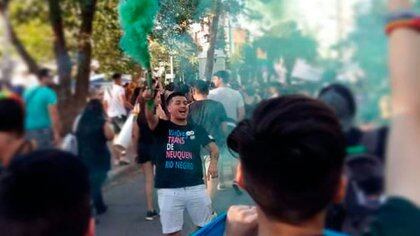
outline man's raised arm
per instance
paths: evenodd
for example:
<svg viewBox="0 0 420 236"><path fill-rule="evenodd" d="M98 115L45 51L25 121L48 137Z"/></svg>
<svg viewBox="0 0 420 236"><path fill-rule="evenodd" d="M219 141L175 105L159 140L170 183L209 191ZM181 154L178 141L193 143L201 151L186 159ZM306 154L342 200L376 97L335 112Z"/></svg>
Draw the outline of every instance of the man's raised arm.
<svg viewBox="0 0 420 236"><path fill-rule="evenodd" d="M420 177L420 160L419 156L420 150L420 66L420 33L413 30L405 28L398 28L393 31L390 36L389 46L390 56L390 73L392 85L392 99L393 113L392 126L388 149L386 183L387 194L392 195L401 196L409 199L420 206L420 188L416 187ZM389 0L389 7L390 11L397 11L410 8L410 4L408 0Z"/></svg>
<svg viewBox="0 0 420 236"><path fill-rule="evenodd" d="M153 102L153 96L150 90L146 90L142 95L143 97L147 102L145 108L145 114L147 122L149 127L152 131L155 130L159 122L159 118L158 117L155 113L155 110L156 102Z"/></svg>

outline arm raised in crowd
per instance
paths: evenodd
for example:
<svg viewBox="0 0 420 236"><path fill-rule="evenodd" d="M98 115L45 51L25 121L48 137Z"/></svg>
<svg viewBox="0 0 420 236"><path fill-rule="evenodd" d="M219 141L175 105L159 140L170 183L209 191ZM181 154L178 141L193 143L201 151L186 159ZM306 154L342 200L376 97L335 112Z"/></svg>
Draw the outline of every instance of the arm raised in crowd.
<svg viewBox="0 0 420 236"><path fill-rule="evenodd" d="M145 114L148 125L151 130L155 130L159 122L159 118L157 114L155 112L156 103L152 103L155 105L151 106L150 107L149 102L152 101L153 97L153 95L151 91L149 90L145 90L142 95L145 100L148 101L148 104L146 104L145 109Z"/></svg>
<svg viewBox="0 0 420 236"><path fill-rule="evenodd" d="M392 127L388 149L388 157L386 175L386 186L387 194L408 198L416 204L420 206L420 190L417 186L420 175L418 169L420 166L419 150L420 144L420 68L420 34L414 30L403 28L398 28L391 33L389 42L390 56L390 73L392 85L392 102L393 112ZM410 4L408 0L389 0L389 7L390 11L396 11L410 8Z"/></svg>

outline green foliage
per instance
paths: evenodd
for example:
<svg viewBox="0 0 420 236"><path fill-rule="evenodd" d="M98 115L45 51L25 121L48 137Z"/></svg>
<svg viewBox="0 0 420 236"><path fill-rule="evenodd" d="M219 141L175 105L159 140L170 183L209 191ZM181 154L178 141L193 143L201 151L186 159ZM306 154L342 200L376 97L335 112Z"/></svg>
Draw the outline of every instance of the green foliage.
<svg viewBox="0 0 420 236"><path fill-rule="evenodd" d="M244 12L248 19L261 23L261 28L267 27L268 30L275 25L283 22L286 10L286 2L288 1L282 0L247 0L244 8Z"/></svg>
<svg viewBox="0 0 420 236"><path fill-rule="evenodd" d="M317 50L318 43L313 37L304 34L297 28L297 24L294 22L286 22L274 26L268 30L260 37L255 39L252 44L245 46L242 51L243 55L242 59L240 61L236 61L235 67L240 71L242 78L247 79L258 78L261 74L260 72L262 68L268 69L269 76L275 76L274 65L279 62L280 58L284 60L284 64L290 76L290 74L297 58L302 58L309 62L314 63L318 55ZM265 58L258 55L258 51L263 54L267 54Z"/></svg>
<svg viewBox="0 0 420 236"><path fill-rule="evenodd" d="M135 63L123 53L119 46L119 42L122 35L121 27L119 21L119 17L117 9L119 0L108 0L106 1L98 1L97 10L93 26L93 58L99 61L100 67L100 71L103 73L109 74L113 72L118 72L130 74L134 74L136 71Z"/></svg>
<svg viewBox="0 0 420 236"><path fill-rule="evenodd" d="M387 58L388 54L387 39L383 31L384 27L383 18L387 8L386 0L371 0L371 4L368 8L362 3L356 7L357 16L356 17L356 28L349 36L347 40L343 43L342 47L351 47L355 49L354 54L352 59L359 65L364 72L364 76L359 83L353 86L359 95L359 99L364 105L360 107L359 118L360 121L365 122L378 121L380 113L378 104L381 98L389 93Z"/></svg>
<svg viewBox="0 0 420 236"><path fill-rule="evenodd" d="M48 9L47 5L40 1L32 0L23 0L19 1L11 1L9 7L9 13L12 24L16 33L31 55L40 63L48 63L54 59L53 48L53 34L50 26L48 23Z"/></svg>

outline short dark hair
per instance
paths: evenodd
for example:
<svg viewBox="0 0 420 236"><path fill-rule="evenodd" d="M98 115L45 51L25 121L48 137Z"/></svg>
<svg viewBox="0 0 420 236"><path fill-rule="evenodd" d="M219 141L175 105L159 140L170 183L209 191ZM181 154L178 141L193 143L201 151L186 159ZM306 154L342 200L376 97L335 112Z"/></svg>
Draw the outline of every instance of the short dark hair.
<svg viewBox="0 0 420 236"><path fill-rule="evenodd" d="M170 94L166 99L166 106L168 106L172 100L173 98L178 97L182 97L187 98L185 94L181 92L174 92Z"/></svg>
<svg viewBox="0 0 420 236"><path fill-rule="evenodd" d="M183 83L176 83L174 87L174 92L178 92L184 94L186 97L189 92L190 92L190 88L187 84Z"/></svg>
<svg viewBox="0 0 420 236"><path fill-rule="evenodd" d="M230 75L229 72L225 71L226 70L222 70L217 72L213 75L220 78L225 83L229 83L230 79Z"/></svg>
<svg viewBox="0 0 420 236"><path fill-rule="evenodd" d="M30 154L13 159L10 165L1 176L0 181L0 231L10 236L34 235L35 236L53 236L57 235L68 236L81 236L85 235L89 228L89 223L91 215L90 211L90 191L88 174L88 170L78 158L69 153L55 150L48 150L44 151L37 151Z"/></svg>
<svg viewBox="0 0 420 236"><path fill-rule="evenodd" d="M207 95L209 94L209 85L206 81L200 80L196 80L192 85L193 88L197 90L200 94Z"/></svg>
<svg viewBox="0 0 420 236"><path fill-rule="evenodd" d="M334 83L326 87L321 90L318 97L322 100L324 95L330 92L335 92L345 99L348 111L350 116L354 117L357 111L357 108L355 100L353 94L349 88L341 84Z"/></svg>
<svg viewBox="0 0 420 236"><path fill-rule="evenodd" d="M51 70L47 68L43 68L39 70L37 74L38 79L43 79L45 77L49 77L51 74Z"/></svg>
<svg viewBox="0 0 420 236"><path fill-rule="evenodd" d="M9 132L17 134L19 136L23 136L24 132L24 121L25 113L23 103L16 95L10 95L10 97L4 98L0 98L0 116L2 120L0 123L0 132Z"/></svg>
<svg viewBox="0 0 420 236"><path fill-rule="evenodd" d="M338 189L345 155L345 140L338 121L332 110L320 101L302 96L294 95L263 101L256 109L251 120L241 121L228 138L228 147L238 153L244 173L245 188L265 214L269 217L282 222L293 224L298 224L310 219L323 210L331 203Z"/></svg>
<svg viewBox="0 0 420 236"><path fill-rule="evenodd" d="M111 78L114 80L121 79L122 78L122 74L120 73L114 73Z"/></svg>

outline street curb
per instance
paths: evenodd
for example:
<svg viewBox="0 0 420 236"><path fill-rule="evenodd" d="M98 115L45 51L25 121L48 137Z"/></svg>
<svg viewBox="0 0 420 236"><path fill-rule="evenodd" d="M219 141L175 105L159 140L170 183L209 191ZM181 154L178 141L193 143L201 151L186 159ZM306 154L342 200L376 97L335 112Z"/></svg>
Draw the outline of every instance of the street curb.
<svg viewBox="0 0 420 236"><path fill-rule="evenodd" d="M107 179L104 184L104 187L106 187L115 181L126 175L139 169L139 165L135 164L131 164L129 165L120 167L116 167L116 168L108 172Z"/></svg>

